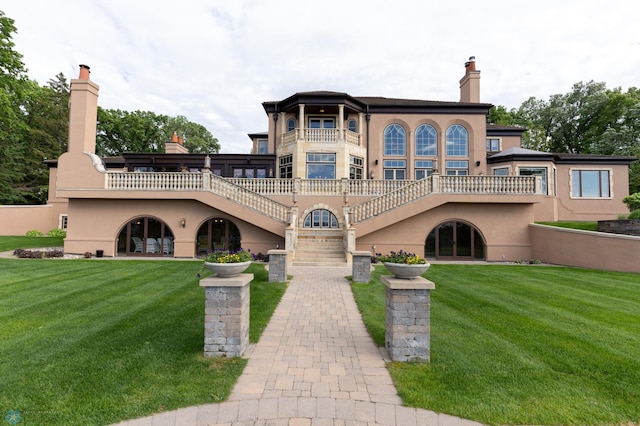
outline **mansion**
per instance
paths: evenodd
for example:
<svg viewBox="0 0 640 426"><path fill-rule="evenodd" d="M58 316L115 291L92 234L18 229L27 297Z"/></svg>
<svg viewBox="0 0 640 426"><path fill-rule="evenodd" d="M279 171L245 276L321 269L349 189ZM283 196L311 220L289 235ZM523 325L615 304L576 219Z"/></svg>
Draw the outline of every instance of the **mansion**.
<svg viewBox="0 0 640 426"><path fill-rule="evenodd" d="M65 253L101 252L105 256L196 257L214 249L249 249L256 255L274 249L286 250L290 264L338 264L350 262L353 250L386 253L405 249L434 260L468 260L509 261L532 258L532 240L529 225L539 221L615 219L627 210L621 199L628 194L628 168L633 158L537 152L520 147L524 128L486 124L491 104L480 102L480 73L471 57L460 81L460 102L353 96L346 93L324 91L298 92L283 100L263 102L268 131L248 135L252 143L251 154L190 154L176 134L163 153L124 153L121 157L99 158L95 153L98 85L89 79L89 67L81 66L79 78L71 81L71 104L68 150L56 161L50 161L50 189L47 207L13 217L13 229L41 227L44 232L56 227L66 228Z"/></svg>

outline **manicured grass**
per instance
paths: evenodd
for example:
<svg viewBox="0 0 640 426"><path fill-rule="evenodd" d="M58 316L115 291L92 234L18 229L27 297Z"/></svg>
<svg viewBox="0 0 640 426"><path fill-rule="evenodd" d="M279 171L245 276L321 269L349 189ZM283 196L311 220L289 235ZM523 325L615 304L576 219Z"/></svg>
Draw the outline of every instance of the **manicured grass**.
<svg viewBox="0 0 640 426"><path fill-rule="evenodd" d="M0 412L19 410L26 424L69 425L101 425L198 404L216 402L226 399L246 363L244 359L203 358L204 289L198 285L199 261L178 261L23 259L0 259L0 401ZM251 340L256 341L283 293L285 284L251 283L252 321ZM264 266L254 263L247 272L255 273L256 281L266 278Z"/></svg>
<svg viewBox="0 0 640 426"><path fill-rule="evenodd" d="M582 230L593 231L597 231L597 221L558 221L554 222L535 222L543 225L554 226Z"/></svg>
<svg viewBox="0 0 640 426"><path fill-rule="evenodd" d="M490 424L527 424L564 425L639 424L640 418L640 275L558 267L506 265L449 265L435 264L424 275L437 284L431 295L431 363L391 363L389 368L399 393L405 404L463 417ZM376 312L372 320L366 313L362 316L378 344L384 341L384 307L371 307L384 301L384 287L377 278L380 272L387 273L382 266L376 268L371 285L353 284L354 294L362 310Z"/></svg>
<svg viewBox="0 0 640 426"><path fill-rule="evenodd" d="M56 247L63 247L63 238L59 237L35 237L13 236L4 236L0 238L0 252L14 250L18 248L24 248L22 249L33 248Z"/></svg>

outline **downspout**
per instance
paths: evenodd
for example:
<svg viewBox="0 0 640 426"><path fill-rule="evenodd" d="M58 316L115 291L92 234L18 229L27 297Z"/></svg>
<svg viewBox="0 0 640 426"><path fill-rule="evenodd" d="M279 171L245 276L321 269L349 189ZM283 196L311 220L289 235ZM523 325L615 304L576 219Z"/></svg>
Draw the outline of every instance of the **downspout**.
<svg viewBox="0 0 640 426"><path fill-rule="evenodd" d="M369 141L369 128L370 118L369 105L366 105L366 112L365 116L366 124L366 155L367 157L365 173L365 179L366 179L370 178L369 169L369 163L370 159L369 146L370 146Z"/></svg>
<svg viewBox="0 0 640 426"><path fill-rule="evenodd" d="M277 146L277 131L278 111L278 104L276 104L275 107L275 112L273 113L274 125L274 148L273 153L277 156L276 148Z"/></svg>

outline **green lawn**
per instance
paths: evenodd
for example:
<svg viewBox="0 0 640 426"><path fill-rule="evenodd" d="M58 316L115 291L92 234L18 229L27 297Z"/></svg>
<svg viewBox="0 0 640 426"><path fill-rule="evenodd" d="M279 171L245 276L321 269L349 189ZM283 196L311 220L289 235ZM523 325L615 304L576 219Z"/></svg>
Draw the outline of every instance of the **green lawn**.
<svg viewBox="0 0 640 426"><path fill-rule="evenodd" d="M598 225L597 221L557 221L553 222L535 222L544 225L582 230L593 231L597 231L597 225Z"/></svg>
<svg viewBox="0 0 640 426"><path fill-rule="evenodd" d="M463 417L491 424L595 425L612 424L638 424L640 420L640 275L558 267L503 265L437 265L432 265L424 276L437 284L431 298L431 364L393 363L388 367L405 404ZM353 284L353 289L367 325L378 345L384 344L384 287L377 278L387 270L378 265L371 284Z"/></svg>
<svg viewBox="0 0 640 426"><path fill-rule="evenodd" d="M199 287L197 275L201 262L179 261L20 259L0 259L0 401L0 413L18 409L26 424L69 425L106 424L197 404L221 401L226 399L246 363L244 359L209 359L203 357L204 288ZM265 284L268 277L263 265L253 264L248 271L255 274L256 280L251 285L251 341L256 341L284 292L285 284ZM21 244L20 248L45 246Z"/></svg>

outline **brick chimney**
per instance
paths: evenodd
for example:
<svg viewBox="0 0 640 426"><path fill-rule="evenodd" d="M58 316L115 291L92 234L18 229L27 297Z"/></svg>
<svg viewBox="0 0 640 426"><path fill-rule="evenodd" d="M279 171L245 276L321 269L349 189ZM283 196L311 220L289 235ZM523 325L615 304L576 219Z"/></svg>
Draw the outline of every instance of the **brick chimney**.
<svg viewBox="0 0 640 426"><path fill-rule="evenodd" d="M475 56L471 56L465 64L465 75L460 81L460 102L471 103L480 103L480 71L476 70Z"/></svg>
<svg viewBox="0 0 640 426"><path fill-rule="evenodd" d="M165 153L169 154L170 153L174 153L185 154L189 153L188 149L184 146L183 142L183 138L174 131L171 138L170 142L165 143Z"/></svg>
<svg viewBox="0 0 640 426"><path fill-rule="evenodd" d="M95 154L97 118L97 105L99 86L89 80L90 70L89 66L80 64L79 79L72 79L70 83L70 106L69 129L68 152L81 153L87 152Z"/></svg>

